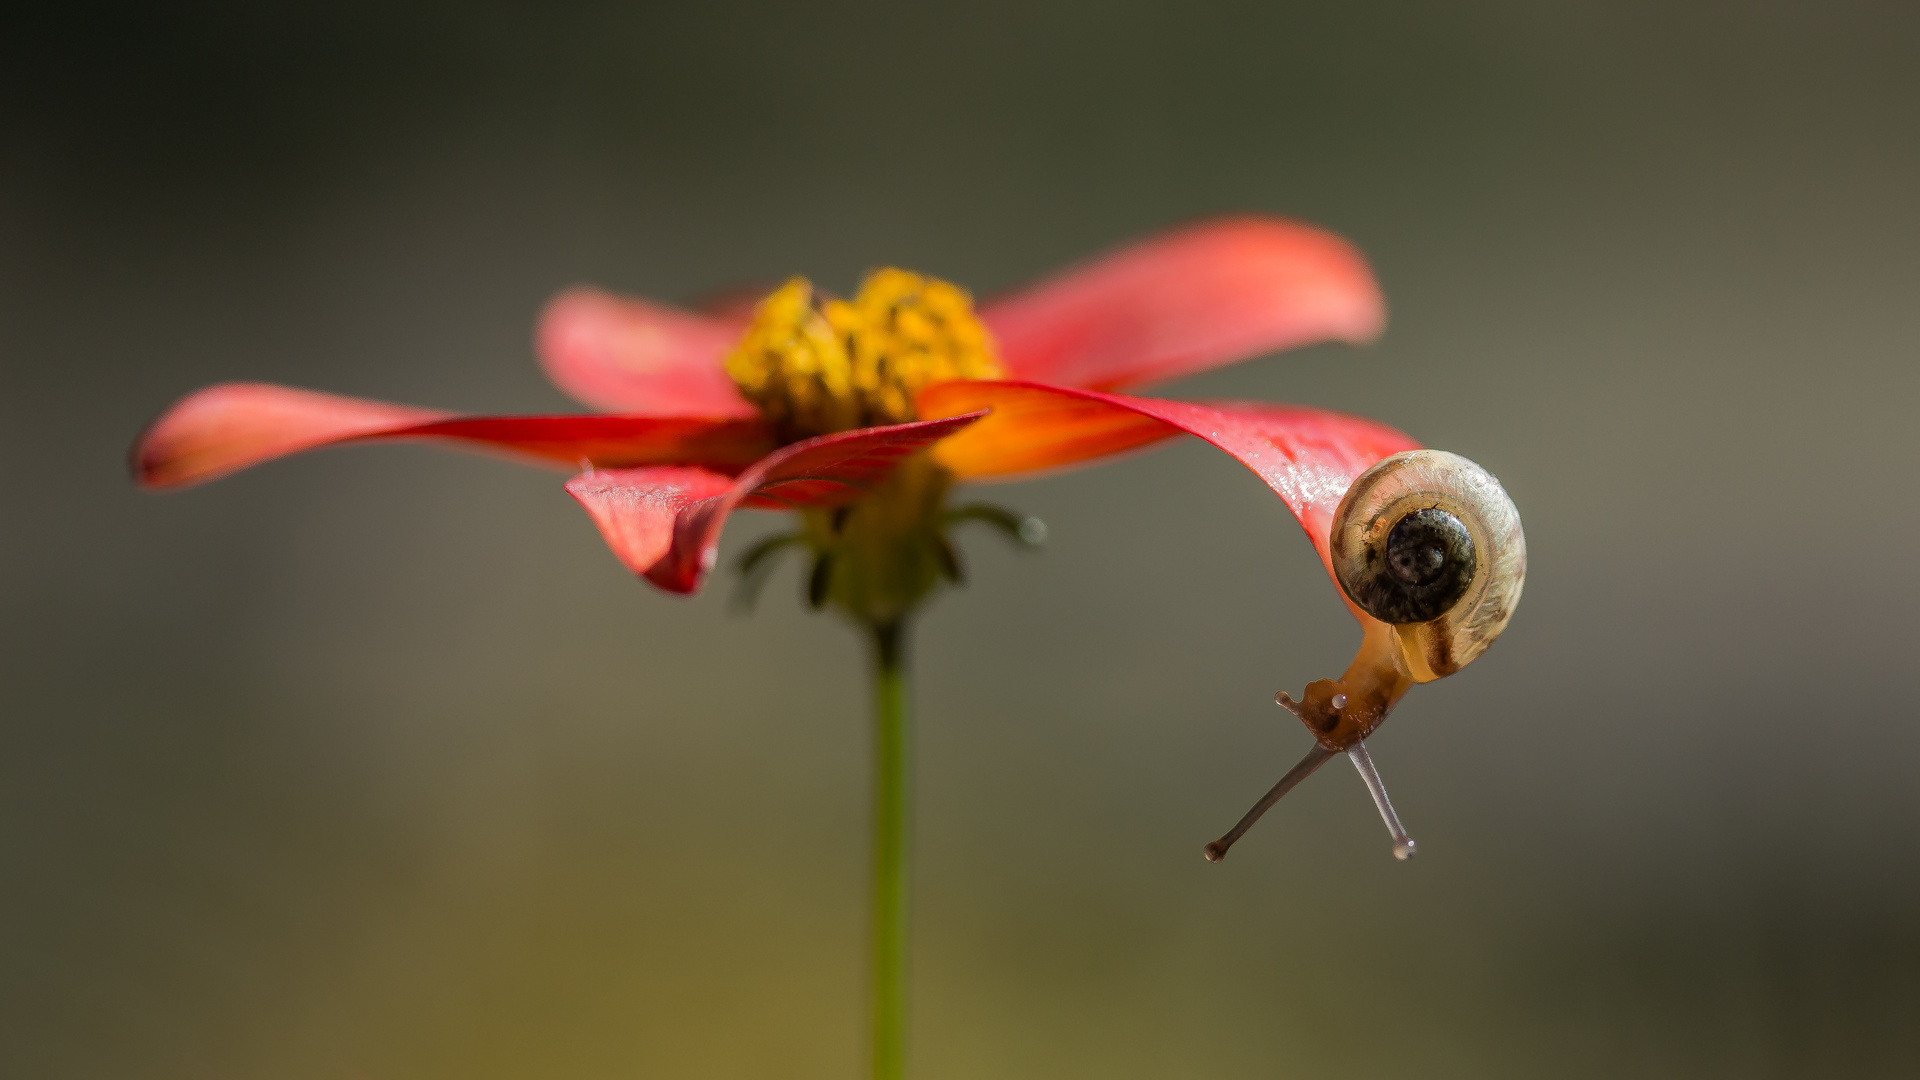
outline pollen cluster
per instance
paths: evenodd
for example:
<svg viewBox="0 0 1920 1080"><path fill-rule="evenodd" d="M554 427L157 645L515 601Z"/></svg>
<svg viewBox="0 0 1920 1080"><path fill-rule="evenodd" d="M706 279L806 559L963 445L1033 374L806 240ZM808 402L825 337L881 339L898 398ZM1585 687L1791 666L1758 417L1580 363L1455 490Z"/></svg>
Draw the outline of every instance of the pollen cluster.
<svg viewBox="0 0 1920 1080"><path fill-rule="evenodd" d="M1002 373L990 335L974 314L970 295L948 282L890 267L871 273L851 301L831 299L816 305L809 281L794 277L762 302L743 340L726 359L726 371L743 393L788 440L875 425L915 420L914 395L925 386L946 380L998 378Z"/></svg>

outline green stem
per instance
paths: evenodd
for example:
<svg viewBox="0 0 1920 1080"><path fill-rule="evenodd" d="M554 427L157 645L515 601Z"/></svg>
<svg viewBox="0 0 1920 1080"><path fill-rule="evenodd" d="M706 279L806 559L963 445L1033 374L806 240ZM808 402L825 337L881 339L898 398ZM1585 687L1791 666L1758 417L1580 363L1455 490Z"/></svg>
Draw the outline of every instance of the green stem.
<svg viewBox="0 0 1920 1080"><path fill-rule="evenodd" d="M877 1080L900 1080L904 1077L907 1025L910 874L910 738L906 702L905 625L899 622L873 626L875 706L874 804L873 808L872 969L873 1077Z"/></svg>

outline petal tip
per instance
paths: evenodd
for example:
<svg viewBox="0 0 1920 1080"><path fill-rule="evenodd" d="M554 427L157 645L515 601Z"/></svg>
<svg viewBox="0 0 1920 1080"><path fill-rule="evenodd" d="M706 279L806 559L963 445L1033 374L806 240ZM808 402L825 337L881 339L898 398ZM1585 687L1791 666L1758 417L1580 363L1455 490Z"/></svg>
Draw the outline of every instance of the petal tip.
<svg viewBox="0 0 1920 1080"><path fill-rule="evenodd" d="M444 413L263 383L231 382L211 385L179 399L146 427L131 449L130 462L136 484L147 490L172 490L196 485L287 454L443 418Z"/></svg>
<svg viewBox="0 0 1920 1080"><path fill-rule="evenodd" d="M539 365L550 380L565 393L595 408L630 414L746 417L754 414L751 405L741 398L720 363L740 332L733 322L635 298L620 297L584 284L566 289L549 301L538 319L534 340Z"/></svg>
<svg viewBox="0 0 1920 1080"><path fill-rule="evenodd" d="M564 289L549 300L543 308L537 320L534 338L539 360L543 368L551 367L555 356L561 354L575 339L592 332L608 314L613 298L602 290L587 285L576 285Z"/></svg>
<svg viewBox="0 0 1920 1080"><path fill-rule="evenodd" d="M564 488L590 516L613 555L632 573L671 593L686 594L697 592L712 562L706 551L717 541L717 530L710 536L683 536L679 527L682 511L693 504L731 490L735 483L732 478L700 468L670 466L630 469L598 470L573 476ZM690 543L699 547L690 558L676 548Z"/></svg>

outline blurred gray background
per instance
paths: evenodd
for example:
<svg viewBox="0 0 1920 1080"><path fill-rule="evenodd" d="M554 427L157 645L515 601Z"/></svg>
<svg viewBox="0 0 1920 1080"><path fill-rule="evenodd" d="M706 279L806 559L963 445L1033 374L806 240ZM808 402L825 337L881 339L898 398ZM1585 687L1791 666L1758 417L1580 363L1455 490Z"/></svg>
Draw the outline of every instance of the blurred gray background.
<svg viewBox="0 0 1920 1080"><path fill-rule="evenodd" d="M15 12L0 43L0 1074L42 1078L845 1077L861 1070L867 711L858 639L831 619L802 613L789 569L750 619L729 613L724 586L678 601L628 579L551 474L408 447L343 450L282 462L179 496L136 494L122 460L139 426L176 396L216 379L258 379L476 412L568 409L532 364L532 321L548 296L577 281L672 299L801 271L838 290L878 263L911 266L989 293L1153 229L1219 211L1279 212L1336 229L1369 253L1392 305L1382 341L1261 359L1163 392L1300 401L1373 415L1492 468L1522 507L1532 558L1525 599L1504 640L1466 673L1413 692L1371 745L1422 854L1401 866L1350 768L1317 775L1216 867L1199 855L1309 744L1270 695L1340 671L1358 636L1284 507L1233 460L1194 444L988 494L1053 526L1040 555L968 537L974 584L936 604L919 637L920 796L915 1051L917 1077L1873 1077L1920 1073L1920 733L1913 703L1920 242L1920 19L1900 4L1026 4L718 4L518 8L482 4L180 5ZM749 514L728 533L729 554L780 522Z"/></svg>

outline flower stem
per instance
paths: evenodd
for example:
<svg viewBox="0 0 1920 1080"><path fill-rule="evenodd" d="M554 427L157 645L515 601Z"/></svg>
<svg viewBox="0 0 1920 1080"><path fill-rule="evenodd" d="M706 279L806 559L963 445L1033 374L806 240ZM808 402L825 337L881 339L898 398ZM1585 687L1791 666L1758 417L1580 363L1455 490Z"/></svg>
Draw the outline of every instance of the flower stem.
<svg viewBox="0 0 1920 1080"><path fill-rule="evenodd" d="M902 621L873 626L875 710L874 797L873 805L872 968L873 1077L877 1080L900 1080L904 1077L907 1024L910 875L910 738L906 698L906 628Z"/></svg>

